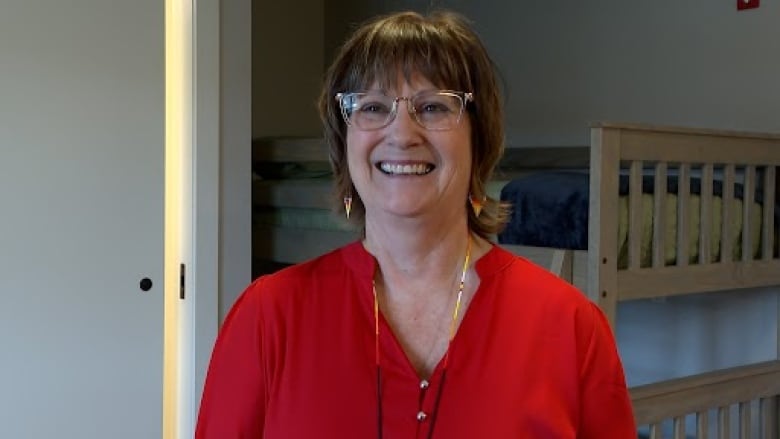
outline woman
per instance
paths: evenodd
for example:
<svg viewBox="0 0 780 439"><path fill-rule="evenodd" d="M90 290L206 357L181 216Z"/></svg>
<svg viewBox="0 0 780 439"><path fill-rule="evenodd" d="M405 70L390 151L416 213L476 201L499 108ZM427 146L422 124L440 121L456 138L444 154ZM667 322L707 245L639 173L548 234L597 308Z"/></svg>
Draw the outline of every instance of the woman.
<svg viewBox="0 0 780 439"><path fill-rule="evenodd" d="M412 12L382 17L363 26L345 44L328 73L320 103L339 199L343 199L343 213L360 227L363 239L316 259L257 279L238 300L225 322L215 346L201 406L196 436L203 439L254 438L595 438L636 438L630 403L612 335L602 313L578 291L546 271L493 245L487 238L499 230L507 217L501 204L485 196L485 186L503 150L502 112L493 65L480 41L462 18L447 12L424 17Z"/></svg>

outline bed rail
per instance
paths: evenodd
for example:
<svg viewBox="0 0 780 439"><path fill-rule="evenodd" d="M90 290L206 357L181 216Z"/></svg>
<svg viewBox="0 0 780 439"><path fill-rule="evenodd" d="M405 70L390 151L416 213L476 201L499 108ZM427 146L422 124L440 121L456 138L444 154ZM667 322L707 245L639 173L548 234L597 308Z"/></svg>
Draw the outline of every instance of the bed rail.
<svg viewBox="0 0 780 439"><path fill-rule="evenodd" d="M588 258L588 293L614 323L617 301L663 297L692 293L780 285L780 264L775 206L777 199L777 168L780 164L780 135L613 124L600 124L591 130L589 247ZM622 174L628 176L628 267L618 267L619 180ZM653 176L652 229L650 264L643 264L641 252L646 196L642 189L644 177ZM670 175L677 180L676 202L670 209L666 184ZM698 195L691 192L691 185L694 174L700 186ZM666 249L673 243L674 263L669 263ZM691 260L690 242L693 238L698 259ZM723 188L718 198L712 194L716 184ZM717 229L712 220L717 217L723 219ZM735 195L734 186L740 185L741 197ZM672 234L667 220L677 223ZM720 239L713 241L713 231L719 232ZM732 206L741 205L741 212L734 212ZM693 222L698 228L697 232L690 230ZM699 209L690 208L694 199ZM691 222L694 215L699 221Z"/></svg>
<svg viewBox="0 0 780 439"><path fill-rule="evenodd" d="M780 361L771 361L752 365L736 367L658 383L634 387L630 390L636 420L642 432L652 439L671 437L677 439L689 437L704 438L774 439L778 437L780 389Z"/></svg>

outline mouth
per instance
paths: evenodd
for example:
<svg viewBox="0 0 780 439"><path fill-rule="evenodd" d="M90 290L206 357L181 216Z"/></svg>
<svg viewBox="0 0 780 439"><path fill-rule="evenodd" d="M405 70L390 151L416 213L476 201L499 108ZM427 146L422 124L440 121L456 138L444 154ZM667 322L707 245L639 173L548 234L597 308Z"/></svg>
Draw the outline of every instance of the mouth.
<svg viewBox="0 0 780 439"><path fill-rule="evenodd" d="M431 172L435 168L434 165L427 163L399 163L379 162L376 166L381 172L387 175L425 175Z"/></svg>

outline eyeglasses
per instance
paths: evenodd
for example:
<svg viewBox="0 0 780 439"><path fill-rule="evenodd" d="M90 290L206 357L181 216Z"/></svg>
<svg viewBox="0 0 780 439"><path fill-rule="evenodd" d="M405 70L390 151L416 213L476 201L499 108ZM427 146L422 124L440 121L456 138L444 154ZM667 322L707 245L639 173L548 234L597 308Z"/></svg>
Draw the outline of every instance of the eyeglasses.
<svg viewBox="0 0 780 439"><path fill-rule="evenodd" d="M361 92L339 93L334 96L340 105L343 117L347 124L363 130L376 130L386 127L396 118L400 100L406 101L408 111L420 125L426 129L435 131L450 130L459 124L465 105L473 100L473 93L444 90L421 92L409 97L401 96L393 98L379 92Z"/></svg>

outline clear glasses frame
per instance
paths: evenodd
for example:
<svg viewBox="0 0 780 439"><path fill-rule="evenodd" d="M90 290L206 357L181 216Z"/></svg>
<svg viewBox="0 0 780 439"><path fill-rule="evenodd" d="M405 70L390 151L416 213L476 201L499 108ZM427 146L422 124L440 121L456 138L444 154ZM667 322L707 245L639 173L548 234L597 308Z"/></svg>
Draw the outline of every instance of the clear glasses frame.
<svg viewBox="0 0 780 439"><path fill-rule="evenodd" d="M342 115L346 124L365 131L382 129L392 123L397 114L400 101L407 101L407 110L417 123L427 130L440 131L452 129L459 124L465 107L468 103L473 101L473 93L448 90L423 91L412 96L391 97L379 92L352 92L336 93L335 98L339 103Z"/></svg>

